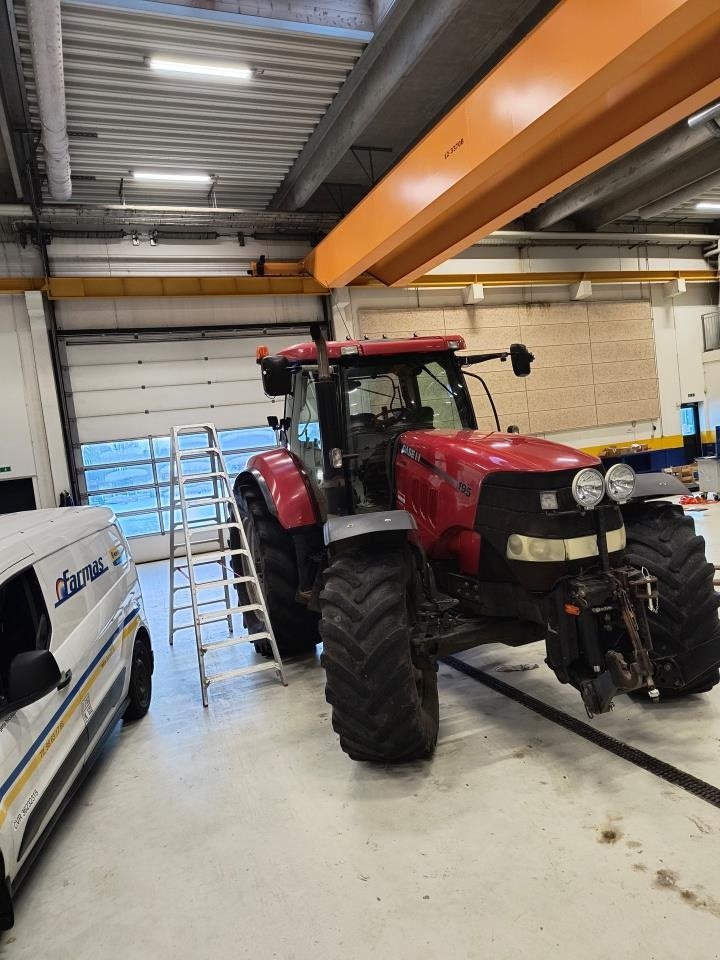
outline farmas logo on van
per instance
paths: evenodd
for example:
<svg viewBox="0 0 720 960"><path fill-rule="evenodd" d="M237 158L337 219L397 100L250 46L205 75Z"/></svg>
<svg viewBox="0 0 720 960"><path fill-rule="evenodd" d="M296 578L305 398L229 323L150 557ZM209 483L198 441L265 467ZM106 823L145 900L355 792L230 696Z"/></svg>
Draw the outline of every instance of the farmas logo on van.
<svg viewBox="0 0 720 960"><path fill-rule="evenodd" d="M56 608L82 590L89 583L97 579L109 569L101 557L72 574L66 568L61 578L56 579L56 593L57 597Z"/></svg>

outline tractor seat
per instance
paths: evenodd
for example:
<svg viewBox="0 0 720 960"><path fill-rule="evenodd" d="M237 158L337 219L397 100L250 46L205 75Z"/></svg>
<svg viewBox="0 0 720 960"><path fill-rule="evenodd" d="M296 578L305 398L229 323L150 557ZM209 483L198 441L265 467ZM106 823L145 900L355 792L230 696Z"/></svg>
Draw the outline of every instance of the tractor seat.
<svg viewBox="0 0 720 960"><path fill-rule="evenodd" d="M376 418L373 414L364 412L362 413L350 415L350 429L354 431L364 430L375 427L376 423L375 422Z"/></svg>
<svg viewBox="0 0 720 960"><path fill-rule="evenodd" d="M423 406L422 407L406 409L403 418L405 423L419 429L431 429L434 424L434 418L435 412L432 406Z"/></svg>

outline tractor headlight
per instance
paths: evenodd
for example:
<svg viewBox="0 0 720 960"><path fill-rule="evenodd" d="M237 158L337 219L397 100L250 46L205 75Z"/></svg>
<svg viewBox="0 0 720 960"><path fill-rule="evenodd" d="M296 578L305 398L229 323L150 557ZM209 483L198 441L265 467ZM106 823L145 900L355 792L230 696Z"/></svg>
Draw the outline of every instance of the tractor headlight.
<svg viewBox="0 0 720 960"><path fill-rule="evenodd" d="M618 463L609 468L605 477L605 481L607 492L610 498L617 502L624 502L630 499L634 492L636 480L636 474L632 467L626 464Z"/></svg>
<svg viewBox="0 0 720 960"><path fill-rule="evenodd" d="M587 509L593 508L599 504L603 497L605 490L604 476L597 470L593 468L586 468L579 471L575 476L572 482L572 494L576 502L581 506Z"/></svg>

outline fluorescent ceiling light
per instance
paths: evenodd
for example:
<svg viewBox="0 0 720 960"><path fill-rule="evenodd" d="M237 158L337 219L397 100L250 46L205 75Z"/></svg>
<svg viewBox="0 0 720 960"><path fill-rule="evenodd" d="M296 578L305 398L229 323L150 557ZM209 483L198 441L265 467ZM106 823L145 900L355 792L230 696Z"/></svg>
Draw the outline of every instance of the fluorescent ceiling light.
<svg viewBox="0 0 720 960"><path fill-rule="evenodd" d="M689 126L694 127L717 118L720 114L720 102L716 102L716 103L693 115L687 121Z"/></svg>
<svg viewBox="0 0 720 960"><path fill-rule="evenodd" d="M707 202L705 201L696 203L695 208L699 210L720 211L720 202Z"/></svg>
<svg viewBox="0 0 720 960"><path fill-rule="evenodd" d="M253 77L253 70L245 66L234 67L215 65L204 63L190 63L151 57L146 62L151 69L167 73L188 74L213 78L221 78L247 81Z"/></svg>
<svg viewBox="0 0 720 960"><path fill-rule="evenodd" d="M203 185L211 185L212 179L208 174L179 174L150 171L133 171L133 179L140 181L168 182L185 183L193 183Z"/></svg>

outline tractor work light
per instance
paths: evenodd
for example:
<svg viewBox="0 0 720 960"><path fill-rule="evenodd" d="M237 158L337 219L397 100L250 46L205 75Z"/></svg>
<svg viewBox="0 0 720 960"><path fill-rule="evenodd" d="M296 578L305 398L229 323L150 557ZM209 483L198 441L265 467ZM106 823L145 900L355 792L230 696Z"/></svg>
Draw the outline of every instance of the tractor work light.
<svg viewBox="0 0 720 960"><path fill-rule="evenodd" d="M572 482L572 494L577 504L586 509L591 509L597 506L602 499L605 492L605 484L603 476L599 471L593 468L586 468L579 471L575 476Z"/></svg>
<svg viewBox="0 0 720 960"><path fill-rule="evenodd" d="M632 467L626 464L619 463L610 467L607 472L605 478L606 489L609 497L619 503L625 502L631 498L634 492L636 480L636 474Z"/></svg>

